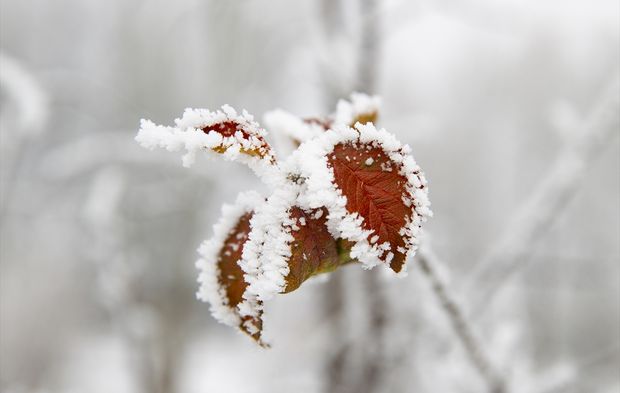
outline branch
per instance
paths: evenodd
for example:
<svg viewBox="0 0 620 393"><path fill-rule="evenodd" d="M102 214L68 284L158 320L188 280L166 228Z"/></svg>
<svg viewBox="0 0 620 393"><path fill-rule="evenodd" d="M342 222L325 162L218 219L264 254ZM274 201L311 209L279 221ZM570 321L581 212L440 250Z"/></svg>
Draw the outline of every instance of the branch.
<svg viewBox="0 0 620 393"><path fill-rule="evenodd" d="M473 315L481 315L489 305L497 292L511 275L526 264L534 248L539 245L545 233L553 226L560 214L572 200L582 185L588 169L602 152L618 134L619 111L619 81L617 77L607 87L579 128L581 131L577 137L567 141L562 152L530 198L525 201L492 249L479 265L464 293L471 293L473 300Z"/></svg>
<svg viewBox="0 0 620 393"><path fill-rule="evenodd" d="M436 271L436 267L440 262L436 255L428 248L422 248L418 253L418 260L423 276L431 283L432 290L449 320L455 333L462 345L469 359L489 388L489 392L496 393L505 392L506 388L505 383L501 377L497 370L495 370L474 333L469 323L465 318L464 314L452 295L446 285Z"/></svg>

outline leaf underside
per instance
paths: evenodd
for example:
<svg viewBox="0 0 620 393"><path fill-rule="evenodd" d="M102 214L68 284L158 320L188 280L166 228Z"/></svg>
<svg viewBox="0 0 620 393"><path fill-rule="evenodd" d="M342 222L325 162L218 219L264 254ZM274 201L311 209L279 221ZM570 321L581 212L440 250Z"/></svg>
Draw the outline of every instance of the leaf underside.
<svg viewBox="0 0 620 393"><path fill-rule="evenodd" d="M251 229L250 224L252 213L247 213L240 217L237 224L229 233L218 255L217 265L219 270L218 281L222 288L224 288L229 307L235 309L239 303L243 300L243 295L248 285L244 279L244 273L238 263L241 259L244 244L247 240ZM260 332L262 329L262 321L260 317L253 318L247 316L241 318L241 323L239 328L257 341L260 341ZM244 323L249 320L258 330L258 332L250 332L248 328Z"/></svg>
<svg viewBox="0 0 620 393"><path fill-rule="evenodd" d="M373 232L368 238L369 242L373 244L389 243L389 251L384 252L381 259L385 261L390 251L393 255L389 267L396 272L400 272L405 262L407 245L405 239L400 233L412 216L412 208L404 203L403 197L409 196L407 189L407 179L399 173L399 165L393 162L382 149L369 144L355 143L350 142L336 145L333 151L328 157L328 164L334 171L335 183L347 200L346 209L351 214L358 213L363 219L362 228Z"/></svg>

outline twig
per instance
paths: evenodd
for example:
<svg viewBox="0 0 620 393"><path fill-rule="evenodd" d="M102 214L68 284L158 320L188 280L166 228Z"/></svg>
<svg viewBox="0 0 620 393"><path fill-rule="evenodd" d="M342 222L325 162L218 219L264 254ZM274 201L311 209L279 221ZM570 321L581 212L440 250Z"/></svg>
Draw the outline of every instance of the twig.
<svg viewBox="0 0 620 393"><path fill-rule="evenodd" d="M492 365L482 348L480 343L474 334L470 325L465 318L464 314L445 284L437 273L435 268L440 262L435 254L427 247L420 250L418 254L418 263L425 278L430 282L433 292L450 322L469 359L488 386L490 393L498 393L505 392L506 388L505 383L498 372Z"/></svg>
<svg viewBox="0 0 620 393"><path fill-rule="evenodd" d="M510 276L527 262L533 248L540 244L543 236L552 226L583 184L586 171L601 153L618 134L620 86L617 76L600 97L589 116L583 122L579 136L567 142L563 150L534 193L521 207L492 249L479 265L472 277L465 292L471 294L470 299L474 299L473 303L472 315L477 316L483 313L496 293Z"/></svg>

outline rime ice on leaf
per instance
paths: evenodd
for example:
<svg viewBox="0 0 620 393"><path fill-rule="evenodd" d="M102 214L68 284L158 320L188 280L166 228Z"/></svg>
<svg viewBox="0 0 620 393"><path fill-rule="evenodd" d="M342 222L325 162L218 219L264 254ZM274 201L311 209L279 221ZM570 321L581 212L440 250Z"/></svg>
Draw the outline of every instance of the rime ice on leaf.
<svg viewBox="0 0 620 393"><path fill-rule="evenodd" d="M294 240L290 243L291 255L288 263L289 267L289 274L285 277L286 283L285 292L290 292L296 289L306 280L315 275L335 270L341 263L338 247L336 241L327 230L326 223L327 211L323 209L314 210L307 213L299 207L294 207L290 213L294 223L291 232Z"/></svg>
<svg viewBox="0 0 620 393"><path fill-rule="evenodd" d="M301 118L294 115L283 110L279 109L268 112L264 115L264 121L267 128L274 133L288 136L297 146L302 143L317 137L335 125L345 125L352 126L359 121L362 124L376 122L380 108L381 101L378 96L371 96L361 93L352 93L349 100L339 99L336 112L327 117L315 117Z"/></svg>
<svg viewBox="0 0 620 393"><path fill-rule="evenodd" d="M353 126L358 122L362 124L371 123L376 123L381 103L380 97L376 96L371 96L361 93L355 92L351 94L349 101L340 99L338 103L336 112L333 117L333 123L337 125L344 125Z"/></svg>
<svg viewBox="0 0 620 393"><path fill-rule="evenodd" d="M254 121L252 116L245 111L239 114L230 106L224 105L222 109L214 112L204 109L186 109L182 117L175 120L175 127L169 127L156 125L149 120L142 120L140 129L135 139L145 148L153 149L157 147L173 151L186 150L183 160L183 165L188 167L192 165L195 160L196 153L201 150L206 150L221 154L227 159L246 163L261 176L275 164L275 159L269 145L265 140L266 132Z"/></svg>
<svg viewBox="0 0 620 393"><path fill-rule="evenodd" d="M263 118L265 126L274 134L287 136L289 138L297 145L318 136L325 131L325 123L316 121L310 119L306 120L300 118L292 114L280 109L276 109L266 113Z"/></svg>
<svg viewBox="0 0 620 393"><path fill-rule="evenodd" d="M378 130L371 124L363 125L358 123L354 128L340 126L326 132L320 137L301 146L295 156L301 175L307 177L308 191L301 199L308 207L326 206L330 213L328 225L337 236L352 242L351 257L356 258L367 267L372 267L380 263L387 263L392 270L398 273L404 270L404 264L415 253L421 224L431 214L427 194L426 180L410 153L410 147L402 145L390 134L383 130Z"/></svg>
<svg viewBox="0 0 620 393"><path fill-rule="evenodd" d="M237 327L261 344L260 333L262 326L261 315L249 316L241 316L237 308L243 297L248 285L244 278L244 273L239 264L244 247L250 232L250 222L255 207L263 202L263 198L255 192L247 192L239 195L234 205L225 205L222 210L223 214L221 219L214 227L214 237L204 242L198 250L202 258L197 262L197 266L201 273L198 280L201 284L197 295L199 299L210 303L213 316L219 321L230 326Z"/></svg>

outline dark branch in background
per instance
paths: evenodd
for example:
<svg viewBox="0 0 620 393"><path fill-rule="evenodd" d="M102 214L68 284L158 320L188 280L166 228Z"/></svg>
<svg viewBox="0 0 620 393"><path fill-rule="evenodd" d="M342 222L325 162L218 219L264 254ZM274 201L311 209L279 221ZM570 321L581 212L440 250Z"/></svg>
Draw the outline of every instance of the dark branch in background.
<svg viewBox="0 0 620 393"><path fill-rule="evenodd" d="M383 377L383 366L385 362L385 345L383 345L387 316L387 302L381 289L378 275L374 272L364 276L364 293L368 298L368 318L366 325L367 331L361 342L352 343L356 346L362 345L364 349L361 354L349 343L342 343L346 327L344 314L345 298L342 272L336 272L327 285L325 293L325 304L326 316L331 322L333 330L331 336L338 338L339 342L326 365L327 381L326 391L331 392L371 392L380 390ZM374 0L360 0L360 38L355 73L358 79L347 89L371 94L375 93L378 59L378 50L380 45L378 15L378 2ZM320 3L327 47L329 40L345 35L343 31L344 20L341 0L325 0ZM326 83L325 95L328 106L332 106L343 94L336 85ZM326 69L324 73L324 82L328 82L330 70ZM352 359L360 354L363 359Z"/></svg>
<svg viewBox="0 0 620 393"><path fill-rule="evenodd" d="M489 307L496 294L513 274L526 265L534 249L541 244L544 234L548 232L583 185L587 171L610 143L619 133L620 80L616 77L605 89L589 114L578 127L579 134L567 142L552 167L541 181L530 198L526 200L504 231L487 256L479 265L472 277L466 290L469 299L473 299L472 316L477 317L483 314Z"/></svg>
<svg viewBox="0 0 620 393"><path fill-rule="evenodd" d="M327 337L331 351L325 364L326 385L325 390L330 393L336 393L343 392L346 385L346 377L347 359L349 351L349 345L343 339L346 335L344 279L342 270L336 270L326 284L322 293L323 313L323 319L328 325L329 333ZM334 58L329 52L330 42L343 34L342 30L344 22L342 4L341 0L321 0L320 5L320 19L324 36L324 47L328 49L327 58ZM329 112L335 105L339 98L348 93L341 91L331 78L331 63L323 63L321 72L325 110Z"/></svg>
<svg viewBox="0 0 620 393"><path fill-rule="evenodd" d="M362 374L355 392L368 393L381 391L382 384L385 374L385 366L387 358L385 341L387 322L389 310L389 304L383 291L377 271L364 275L363 283L364 293L368 300L368 308L366 325L367 333L363 341L364 349L361 367ZM380 60L378 55L381 41L379 26L380 20L378 0L360 0L361 33L360 48L357 54L357 90L369 94L376 93L376 82Z"/></svg>

